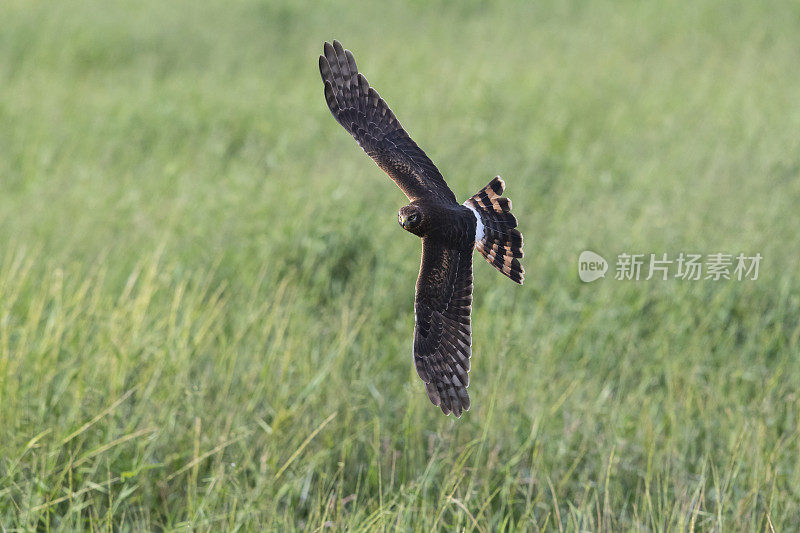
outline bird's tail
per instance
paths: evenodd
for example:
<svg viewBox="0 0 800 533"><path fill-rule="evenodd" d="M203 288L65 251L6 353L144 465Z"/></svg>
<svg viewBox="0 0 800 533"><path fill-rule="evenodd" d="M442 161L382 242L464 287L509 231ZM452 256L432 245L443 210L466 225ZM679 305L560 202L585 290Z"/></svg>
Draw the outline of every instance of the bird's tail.
<svg viewBox="0 0 800 533"><path fill-rule="evenodd" d="M465 202L466 206L474 210L480 218L476 233L476 248L495 268L515 282L522 284L524 279L524 270L518 259L523 257L523 235L516 229L517 221L511 210L512 205L510 199L502 196L505 186L504 182L498 175L485 187Z"/></svg>

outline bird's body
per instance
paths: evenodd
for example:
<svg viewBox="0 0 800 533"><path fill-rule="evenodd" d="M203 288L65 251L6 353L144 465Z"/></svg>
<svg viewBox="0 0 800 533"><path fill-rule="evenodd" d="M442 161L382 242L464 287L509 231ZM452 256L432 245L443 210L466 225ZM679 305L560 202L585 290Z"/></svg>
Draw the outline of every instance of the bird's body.
<svg viewBox="0 0 800 533"><path fill-rule="evenodd" d="M404 130L384 101L358 71L353 55L338 42L325 43L319 63L327 103L336 120L353 136L364 150L397 184L411 201L397 213L401 227L422 238L422 259L415 293L415 323L413 358L418 375L424 382L430 400L446 414L453 413L458 417L471 406L468 392L471 346L472 260L473 250L478 249L493 266L515 282L522 284L524 271L517 258L522 258L522 235L516 228L517 222L511 212L511 201L502 196L504 182L498 176L463 204L459 204L436 167Z"/></svg>
<svg viewBox="0 0 800 533"><path fill-rule="evenodd" d="M437 201L431 202L421 199L408 204L427 214L428 225L421 227L412 227L407 230L421 237L445 243L449 246L465 250L474 248L475 242L477 220L474 213L464 205L458 204L447 205Z"/></svg>

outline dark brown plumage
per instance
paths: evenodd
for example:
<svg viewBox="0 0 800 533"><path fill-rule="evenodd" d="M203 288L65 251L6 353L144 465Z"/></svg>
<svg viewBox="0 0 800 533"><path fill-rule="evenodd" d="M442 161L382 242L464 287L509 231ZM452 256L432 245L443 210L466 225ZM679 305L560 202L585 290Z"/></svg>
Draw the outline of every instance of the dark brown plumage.
<svg viewBox="0 0 800 533"><path fill-rule="evenodd" d="M446 414L454 413L458 417L471 406L468 392L471 350L472 258L473 249L477 248L492 265L515 282L523 284L524 270L517 259L522 257L523 239L511 210L511 201L503 196L504 182L498 176L461 206L434 164L407 134L385 102L358 71L353 55L337 41L324 44L324 54L318 60L324 87L325 99L334 117L356 140L364 150L396 183L412 202L399 210L398 219L404 229L422 238L422 261L416 287L413 357L417 373L424 382L429 399Z"/></svg>

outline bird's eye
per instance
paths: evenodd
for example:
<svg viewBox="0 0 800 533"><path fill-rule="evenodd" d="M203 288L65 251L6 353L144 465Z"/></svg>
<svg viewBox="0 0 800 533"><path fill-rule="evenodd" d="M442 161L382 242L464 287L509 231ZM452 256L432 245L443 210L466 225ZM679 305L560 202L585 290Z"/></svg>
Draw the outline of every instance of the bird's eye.
<svg viewBox="0 0 800 533"><path fill-rule="evenodd" d="M415 222L418 220L419 216L417 213L414 213L409 216L409 221L414 222Z"/></svg>

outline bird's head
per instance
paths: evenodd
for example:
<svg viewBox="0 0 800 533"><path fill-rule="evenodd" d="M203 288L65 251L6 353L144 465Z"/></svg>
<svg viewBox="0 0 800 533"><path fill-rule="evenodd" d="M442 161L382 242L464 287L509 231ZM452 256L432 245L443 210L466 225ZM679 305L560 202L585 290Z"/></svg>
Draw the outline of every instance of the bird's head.
<svg viewBox="0 0 800 533"><path fill-rule="evenodd" d="M401 226L408 231L422 237L426 219L423 212L418 205L410 204L401 208L398 213L398 221Z"/></svg>

